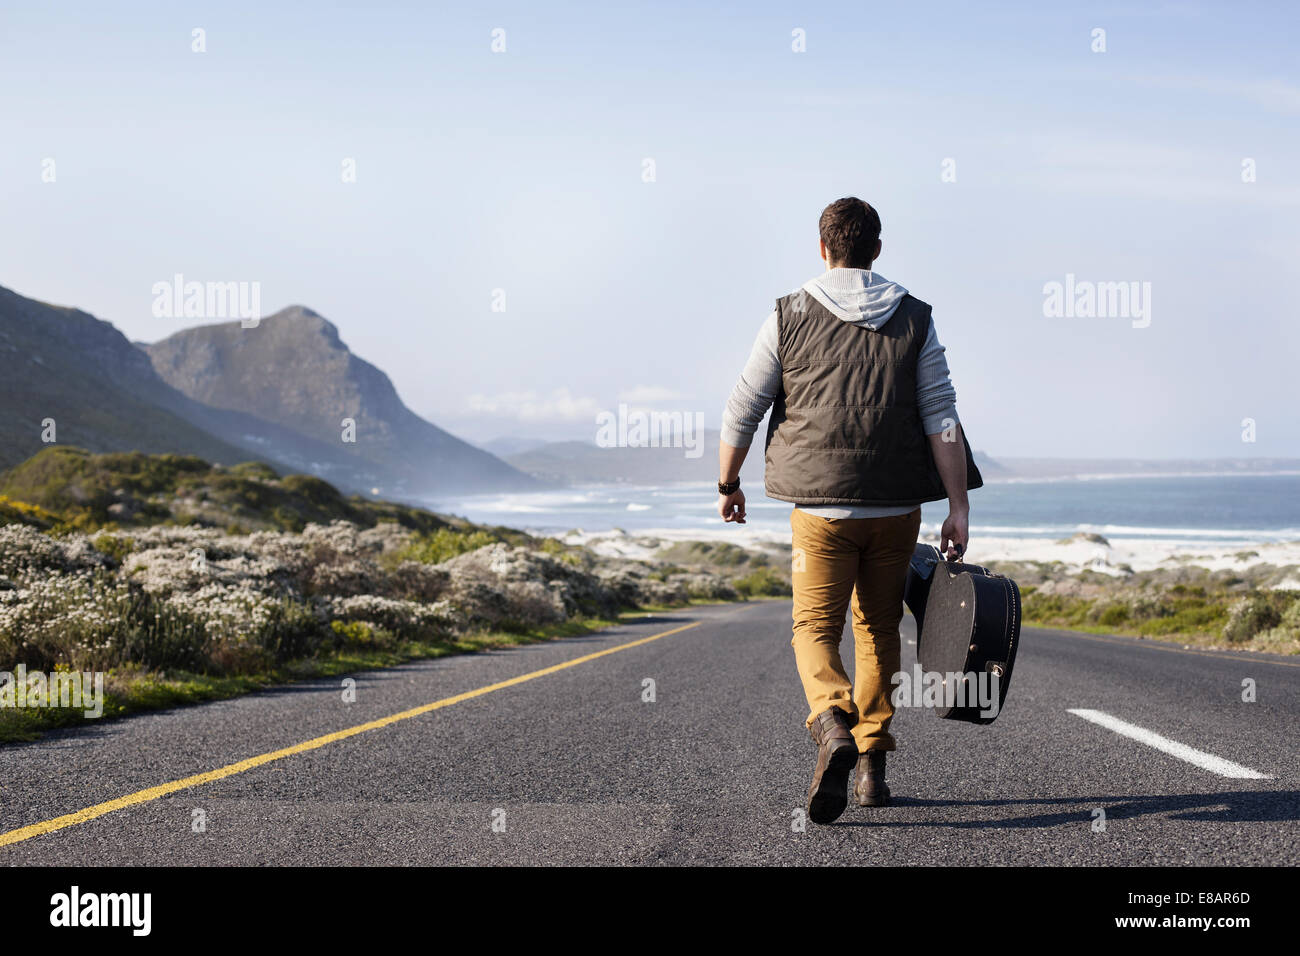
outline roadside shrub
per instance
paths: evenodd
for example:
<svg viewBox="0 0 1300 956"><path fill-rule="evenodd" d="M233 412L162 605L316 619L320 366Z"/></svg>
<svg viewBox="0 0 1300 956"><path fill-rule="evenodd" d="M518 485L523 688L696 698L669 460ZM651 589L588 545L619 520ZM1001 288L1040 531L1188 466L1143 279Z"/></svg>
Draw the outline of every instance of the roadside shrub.
<svg viewBox="0 0 1300 956"><path fill-rule="evenodd" d="M735 601L739 595L734 586L723 579L713 575L687 573L685 574L674 574L669 580L685 587L688 598L692 600L709 601Z"/></svg>
<svg viewBox="0 0 1300 956"><path fill-rule="evenodd" d="M455 618L449 606L444 602L429 604L406 600L389 598L373 594L332 598L324 608L334 624L345 622L360 622L389 631L400 639L434 639L447 636L452 630ZM336 627L334 633L340 633Z"/></svg>
<svg viewBox="0 0 1300 956"><path fill-rule="evenodd" d="M1194 634L1208 634L1222 629L1228 616L1228 606L1220 601L1196 598L1174 600L1166 606L1168 613L1142 623L1139 629L1140 633L1152 635Z"/></svg>
<svg viewBox="0 0 1300 956"><path fill-rule="evenodd" d="M1280 596L1280 603L1285 603L1285 609L1281 612L1279 623L1258 635L1260 641L1268 645L1300 644L1300 592L1292 592Z"/></svg>
<svg viewBox="0 0 1300 956"><path fill-rule="evenodd" d="M757 568L749 574L743 577L735 579L732 583L737 593L746 598L762 596L789 596L792 592L791 585L782 578L771 566Z"/></svg>
<svg viewBox="0 0 1300 956"><path fill-rule="evenodd" d="M1223 636L1229 643L1246 643L1258 634L1278 626L1282 619L1282 614L1266 594L1254 593L1239 600L1230 608L1227 622L1223 630Z"/></svg>
<svg viewBox="0 0 1300 956"><path fill-rule="evenodd" d="M1300 630L1300 592L1292 592L1286 596L1288 604L1282 615L1281 625L1287 627Z"/></svg>
<svg viewBox="0 0 1300 956"><path fill-rule="evenodd" d="M1117 601L1107 601L1095 603L1089 612L1089 619L1098 624L1108 627L1116 627L1127 622L1130 617L1130 609L1125 603Z"/></svg>
<svg viewBox="0 0 1300 956"><path fill-rule="evenodd" d="M60 663L79 669L99 670L131 661L153 668L202 668L208 664L208 636L203 620L185 608L173 606L150 595L138 583L121 580L108 571L87 572L20 577L17 588L0 592L0 669L7 669L21 662L34 669L52 670Z"/></svg>
<svg viewBox="0 0 1300 956"><path fill-rule="evenodd" d="M1167 617L1173 614L1173 608L1157 598L1144 594L1132 598L1129 603L1129 616L1136 621L1146 621L1158 618Z"/></svg>
<svg viewBox="0 0 1300 956"><path fill-rule="evenodd" d="M375 629L365 621L352 621L334 620L329 624L336 639L336 643L355 646L368 646L375 643Z"/></svg>
<svg viewBox="0 0 1300 956"><path fill-rule="evenodd" d="M455 557L495 543L497 539L492 535L483 531L465 532L447 528L442 528L432 532L418 535L398 553L398 558L419 561L430 564L438 564Z"/></svg>
<svg viewBox="0 0 1300 956"><path fill-rule="evenodd" d="M323 624L311 607L289 599L283 599L272 604L260 622L260 626L255 633L258 644L267 651L274 662L283 663L293 659L314 656L324 639L326 634Z"/></svg>
<svg viewBox="0 0 1300 956"><path fill-rule="evenodd" d="M1075 596L1050 593L1043 593L1039 590L1022 589L1023 616L1026 621L1030 621L1061 626L1073 626L1085 623L1091 603L1088 599Z"/></svg>

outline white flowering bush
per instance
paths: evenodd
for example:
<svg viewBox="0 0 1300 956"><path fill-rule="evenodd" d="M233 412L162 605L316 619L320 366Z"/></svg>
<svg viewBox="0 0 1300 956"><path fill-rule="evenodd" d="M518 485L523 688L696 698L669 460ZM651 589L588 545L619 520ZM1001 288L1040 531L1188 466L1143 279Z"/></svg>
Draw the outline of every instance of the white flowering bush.
<svg viewBox="0 0 1300 956"><path fill-rule="evenodd" d="M47 671L62 663L79 670L100 670L129 661L152 667L203 667L208 658L208 649L202 623L184 612L153 601L143 590L109 571L80 571L70 572L32 572L20 576L0 592L0 669L9 669L18 662Z"/></svg>
<svg viewBox="0 0 1300 956"><path fill-rule="evenodd" d="M345 521L307 525L301 532L263 531L239 535L211 528L164 526L133 528L128 532L52 535L18 524L0 527L0 670L21 662L48 670L61 663L82 669L105 669L119 665L243 674L354 642L435 641L486 628L518 631L561 622L574 615L610 615L623 606L684 600L688 588L647 576L643 569L592 567L589 559L500 543L480 531L457 538L445 530L433 543L389 522L366 530ZM469 548L436 565L417 558Z"/></svg>
<svg viewBox="0 0 1300 956"><path fill-rule="evenodd" d="M329 614L332 619L346 621L360 621L386 629L401 637L416 638L434 636L448 636L458 629L460 622L455 612L447 602L428 604L410 600L396 599L375 595L355 595L334 598L329 601Z"/></svg>
<svg viewBox="0 0 1300 956"><path fill-rule="evenodd" d="M0 576L8 577L25 571L45 569L60 571L71 571L106 566L110 560L92 546L86 535L74 535L66 537L53 537L23 524L10 524L0 527Z"/></svg>

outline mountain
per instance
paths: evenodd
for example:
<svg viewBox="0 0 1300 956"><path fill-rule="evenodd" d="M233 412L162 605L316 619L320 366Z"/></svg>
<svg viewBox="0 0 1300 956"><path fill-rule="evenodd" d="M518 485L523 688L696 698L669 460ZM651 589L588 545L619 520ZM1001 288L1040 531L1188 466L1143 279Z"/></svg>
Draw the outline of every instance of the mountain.
<svg viewBox="0 0 1300 956"><path fill-rule="evenodd" d="M57 444L75 445L97 452L133 450L190 454L227 465L257 456L195 423L204 411L159 378L146 357L110 324L80 310L49 305L0 287L0 436L0 468L10 467L49 447L42 439L45 419L53 419ZM230 419L232 429L250 423Z"/></svg>
<svg viewBox="0 0 1300 956"><path fill-rule="evenodd" d="M478 442L478 446L500 457L524 453L548 444L546 439L515 436L503 436L484 442Z"/></svg>
<svg viewBox="0 0 1300 956"><path fill-rule="evenodd" d="M466 491L499 491L537 487L537 482L495 457L453 437L405 409L385 374L351 355L339 340L336 328L307 309L291 309L263 321L259 328L241 330L238 323L184 331L154 346L133 344L111 324L81 310L47 304L0 288L0 469L12 467L51 446L41 439L46 419L54 422L56 443L99 453L132 451L194 455L219 465L258 460L283 471L314 474L348 491L379 491L389 497L415 497ZM343 443L338 423L349 414L357 420L357 443ZM168 370L175 383L165 380L154 363Z"/></svg>
<svg viewBox="0 0 1300 956"><path fill-rule="evenodd" d="M377 487L388 497L425 497L448 493L535 490L540 483L485 451L455 437L412 412L402 402L386 373L353 354L341 340L335 325L307 307L293 306L261 320L256 327L244 328L236 321L181 330L157 343L140 346L159 376L169 385L205 407L249 415L331 452L313 471L344 486ZM345 440L344 419L355 422L354 441ZM279 443L272 437L263 444L268 455L279 453Z"/></svg>

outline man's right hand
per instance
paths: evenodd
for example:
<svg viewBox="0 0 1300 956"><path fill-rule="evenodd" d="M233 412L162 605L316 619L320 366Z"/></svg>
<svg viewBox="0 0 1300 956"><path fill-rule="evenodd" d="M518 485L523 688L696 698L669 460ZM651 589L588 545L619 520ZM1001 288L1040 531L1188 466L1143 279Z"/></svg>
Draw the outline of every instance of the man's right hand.
<svg viewBox="0 0 1300 956"><path fill-rule="evenodd" d="M951 509L941 528L941 542L940 551L950 558L960 559L965 553L969 541L968 524L968 510Z"/></svg>

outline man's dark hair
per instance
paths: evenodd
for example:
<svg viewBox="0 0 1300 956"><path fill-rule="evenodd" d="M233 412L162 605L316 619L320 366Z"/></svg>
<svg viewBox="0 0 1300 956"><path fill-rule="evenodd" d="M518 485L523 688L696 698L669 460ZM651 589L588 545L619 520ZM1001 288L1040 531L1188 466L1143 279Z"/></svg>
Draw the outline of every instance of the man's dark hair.
<svg viewBox="0 0 1300 956"><path fill-rule="evenodd" d="M878 213L871 205L855 197L846 197L833 202L824 209L819 220L820 237L827 249L829 265L854 268L869 269L874 257L881 230L881 223Z"/></svg>

